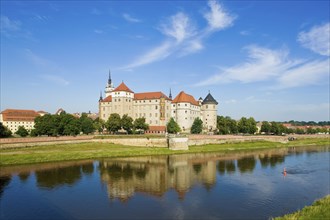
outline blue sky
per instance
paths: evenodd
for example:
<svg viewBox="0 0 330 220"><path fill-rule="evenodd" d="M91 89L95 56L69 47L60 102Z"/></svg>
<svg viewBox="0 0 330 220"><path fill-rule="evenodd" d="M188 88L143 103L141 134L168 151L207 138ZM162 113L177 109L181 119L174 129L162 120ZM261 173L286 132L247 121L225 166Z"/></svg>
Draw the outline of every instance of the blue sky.
<svg viewBox="0 0 330 220"><path fill-rule="evenodd" d="M174 96L183 90L196 98L205 97L209 91L219 103L218 114L228 116L237 119L251 116L258 120L273 120L277 121L292 120L318 121L329 120L329 88L330 22L329 1L157 1L21 1L1 1L1 110L8 108L43 110L53 113L61 107L68 112L97 112L100 90L104 90L110 68L115 87L123 81L135 92L161 91L168 94L170 87Z"/></svg>

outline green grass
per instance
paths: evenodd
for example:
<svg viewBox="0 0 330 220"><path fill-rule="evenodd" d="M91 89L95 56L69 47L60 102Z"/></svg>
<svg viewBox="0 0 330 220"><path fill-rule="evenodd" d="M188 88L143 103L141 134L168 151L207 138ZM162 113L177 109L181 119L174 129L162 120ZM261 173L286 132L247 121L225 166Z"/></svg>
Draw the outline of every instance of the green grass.
<svg viewBox="0 0 330 220"><path fill-rule="evenodd" d="M274 142L261 141L247 142L233 143L217 144L198 146L191 146L188 151L173 151L166 148L153 148L128 146L106 143L92 143L62 144L10 149L0 149L0 166L20 164L25 164L45 162L73 160L92 159L110 157L128 157L135 156L158 155L166 155L188 153L215 152L229 152L246 150L249 151L272 148L282 148L296 146L307 146L311 145L318 146L329 146L329 138L317 138L313 139L303 139L286 143L286 144Z"/></svg>
<svg viewBox="0 0 330 220"><path fill-rule="evenodd" d="M330 195L327 196L314 202L311 206L307 206L305 207L301 210L294 213L285 215L286 216L274 218L276 220L305 220L303 219L310 220L321 220L330 219Z"/></svg>

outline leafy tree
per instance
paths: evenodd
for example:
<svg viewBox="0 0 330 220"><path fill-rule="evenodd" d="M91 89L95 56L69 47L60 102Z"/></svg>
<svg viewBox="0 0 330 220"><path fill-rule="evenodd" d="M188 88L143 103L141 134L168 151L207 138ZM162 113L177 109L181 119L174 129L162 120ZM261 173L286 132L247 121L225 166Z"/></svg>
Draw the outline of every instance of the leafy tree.
<svg viewBox="0 0 330 220"><path fill-rule="evenodd" d="M194 120L194 121L191 128L191 133L194 134L198 134L202 132L203 124L202 120L198 117Z"/></svg>
<svg viewBox="0 0 330 220"><path fill-rule="evenodd" d="M129 116L126 114L124 115L123 116L121 120L121 126L125 131L126 129L127 133L132 133L133 125L133 119Z"/></svg>
<svg viewBox="0 0 330 220"><path fill-rule="evenodd" d="M94 129L98 131L98 132L102 132L105 128L105 121L101 119L99 117L97 118L93 121Z"/></svg>
<svg viewBox="0 0 330 220"><path fill-rule="evenodd" d="M167 132L170 133L174 134L180 132L181 130L179 126L175 120L171 117L171 118L167 124Z"/></svg>
<svg viewBox="0 0 330 220"><path fill-rule="evenodd" d="M241 133L248 134L246 133L250 134L254 134L257 131L256 122L253 117L251 117L248 119L244 117L243 117L239 120L238 125L238 131Z"/></svg>
<svg viewBox="0 0 330 220"><path fill-rule="evenodd" d="M38 135L43 135L54 136L58 134L58 126L55 119L55 116L48 114L47 114L43 116L39 116L35 118L35 124L34 126Z"/></svg>
<svg viewBox="0 0 330 220"><path fill-rule="evenodd" d="M249 133L249 131L248 120L244 117L243 117L239 120L238 125L238 131L241 133L245 133L243 134Z"/></svg>
<svg viewBox="0 0 330 220"><path fill-rule="evenodd" d="M143 118L136 118L134 122L133 127L136 130L141 130L145 131L146 130L150 127L149 126L145 121L145 118L141 117Z"/></svg>
<svg viewBox="0 0 330 220"><path fill-rule="evenodd" d="M26 137L29 133L24 126L19 126L17 131L15 133L20 136L22 137Z"/></svg>
<svg viewBox="0 0 330 220"><path fill-rule="evenodd" d="M106 127L108 131L114 133L118 131L120 128L121 130L121 120L120 115L116 113L112 113L106 123Z"/></svg>
<svg viewBox="0 0 330 220"><path fill-rule="evenodd" d="M5 126L0 122L0 138L10 137L12 134L12 132Z"/></svg>
<svg viewBox="0 0 330 220"><path fill-rule="evenodd" d="M83 113L79 120L80 122L81 127L81 131L85 134L89 134L94 132L95 131L95 127L94 126L93 121L92 119L88 117L86 113Z"/></svg>
<svg viewBox="0 0 330 220"><path fill-rule="evenodd" d="M237 124L236 120L232 119L228 116L225 117L221 116L217 116L217 125L218 133L221 134L236 134L238 132L237 128Z"/></svg>
<svg viewBox="0 0 330 220"><path fill-rule="evenodd" d="M263 121L261 126L261 130L259 131L264 132L267 134L269 134L271 131L271 124L269 122L265 121Z"/></svg>

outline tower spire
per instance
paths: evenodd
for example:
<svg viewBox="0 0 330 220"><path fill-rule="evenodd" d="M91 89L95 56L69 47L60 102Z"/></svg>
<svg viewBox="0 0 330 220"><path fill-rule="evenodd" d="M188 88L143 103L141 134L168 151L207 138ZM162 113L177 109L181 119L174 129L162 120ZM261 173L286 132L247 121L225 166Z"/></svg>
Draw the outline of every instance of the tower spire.
<svg viewBox="0 0 330 220"><path fill-rule="evenodd" d="M171 87L170 89L169 98L172 99Z"/></svg>
<svg viewBox="0 0 330 220"><path fill-rule="evenodd" d="M111 85L112 83L111 76L111 72L109 68L109 73L108 84Z"/></svg>
<svg viewBox="0 0 330 220"><path fill-rule="evenodd" d="M102 95L102 91L100 91L100 96L99 101L102 101L103 99Z"/></svg>

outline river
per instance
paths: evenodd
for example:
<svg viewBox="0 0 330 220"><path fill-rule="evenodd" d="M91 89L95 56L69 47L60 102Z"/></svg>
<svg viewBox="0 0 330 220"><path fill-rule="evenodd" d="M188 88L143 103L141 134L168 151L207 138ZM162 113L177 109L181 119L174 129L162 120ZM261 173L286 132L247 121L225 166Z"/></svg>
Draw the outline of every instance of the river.
<svg viewBox="0 0 330 220"><path fill-rule="evenodd" d="M0 184L0 219L7 219L233 219L267 219L293 212L330 193L329 185L330 173L329 147L300 147L298 148L263 150L251 152L246 151L231 153L203 153L161 156L118 158L36 164L20 166L1 167ZM286 176L282 171L286 168Z"/></svg>

